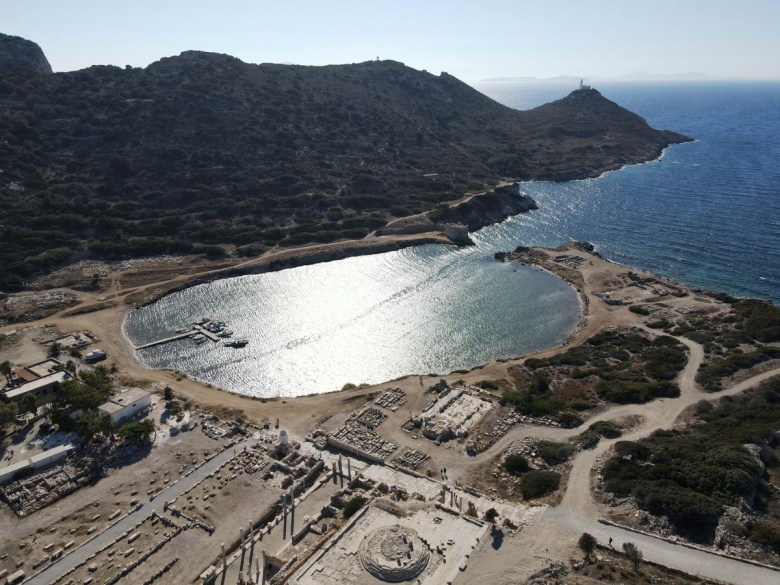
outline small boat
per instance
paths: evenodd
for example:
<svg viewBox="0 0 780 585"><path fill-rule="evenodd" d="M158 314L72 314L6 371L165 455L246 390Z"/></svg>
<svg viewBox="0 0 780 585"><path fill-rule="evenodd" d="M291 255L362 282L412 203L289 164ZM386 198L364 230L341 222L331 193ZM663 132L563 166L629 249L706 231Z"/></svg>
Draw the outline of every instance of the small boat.
<svg viewBox="0 0 780 585"><path fill-rule="evenodd" d="M227 347L240 348L245 346L250 342L246 339L239 339L237 340L232 340L224 342L223 346Z"/></svg>
<svg viewBox="0 0 780 585"><path fill-rule="evenodd" d="M225 329L215 334L219 337L229 337L233 334L233 330Z"/></svg>
<svg viewBox="0 0 780 585"><path fill-rule="evenodd" d="M100 349L96 349L84 355L82 359L86 362L93 362L100 361L106 358L107 354L105 350Z"/></svg>
<svg viewBox="0 0 780 585"><path fill-rule="evenodd" d="M199 344L199 345L207 342L207 339L204 337L196 339L196 343Z"/></svg>

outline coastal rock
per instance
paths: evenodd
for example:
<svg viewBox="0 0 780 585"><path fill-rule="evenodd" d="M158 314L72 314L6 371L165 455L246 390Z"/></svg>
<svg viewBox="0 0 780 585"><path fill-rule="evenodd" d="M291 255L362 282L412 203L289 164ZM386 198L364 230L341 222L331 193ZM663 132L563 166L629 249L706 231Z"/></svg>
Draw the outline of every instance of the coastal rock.
<svg viewBox="0 0 780 585"><path fill-rule="evenodd" d="M501 186L480 195L476 195L461 203L447 208L439 208L427 214L428 219L446 224L463 224L472 232L491 224L500 222L511 216L539 208L534 200L520 191L517 183L510 185Z"/></svg>

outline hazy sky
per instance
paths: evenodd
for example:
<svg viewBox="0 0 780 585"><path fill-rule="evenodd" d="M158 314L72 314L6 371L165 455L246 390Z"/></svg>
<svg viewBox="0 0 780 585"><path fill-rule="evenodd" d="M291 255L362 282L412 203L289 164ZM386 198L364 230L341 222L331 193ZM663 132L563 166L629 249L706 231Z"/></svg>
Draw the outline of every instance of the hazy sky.
<svg viewBox="0 0 780 585"><path fill-rule="evenodd" d="M700 72L715 76L780 78L780 0L294 0L0 0L0 32L30 38L41 46L55 71L69 71L97 64L145 66L157 59L193 49L231 54L247 62L289 62L311 65L358 62L376 58L393 59L437 74L444 70L468 82L497 76L620 75L642 71L659 74Z"/></svg>

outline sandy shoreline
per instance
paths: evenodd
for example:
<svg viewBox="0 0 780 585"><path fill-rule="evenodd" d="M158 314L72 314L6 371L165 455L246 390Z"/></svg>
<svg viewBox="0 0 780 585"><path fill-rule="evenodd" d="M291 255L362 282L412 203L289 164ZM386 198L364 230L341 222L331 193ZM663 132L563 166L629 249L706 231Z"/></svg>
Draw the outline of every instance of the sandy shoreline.
<svg viewBox="0 0 780 585"><path fill-rule="evenodd" d="M342 404L360 395L395 386L419 386L421 375L415 374L353 390L340 390L297 397L255 398L233 393L187 377L179 371L164 369L150 369L140 362L124 330L125 319L132 307L127 301L150 289L169 292L174 288L191 285L193 281L206 276L216 278L227 277L237 266L225 269L207 270L199 274L180 275L167 280L152 282L142 287L123 289L119 283L115 288L95 293L78 293L81 303L75 307L86 306L107 298L126 301L98 311L69 317L62 314L74 311L74 307L37 321L3 327L1 331L51 325L63 333L82 330L93 331L100 340L96 345L108 351L108 365L115 365L119 376L127 383L143 386L170 385L177 393L206 407L239 411L249 418L257 421L267 416L272 418L284 416L290 428L305 432L313 427L314 419L338 411ZM581 343L604 326L631 326L640 323L639 316L595 301L593 292L618 279L620 274L630 271L646 276L655 276L610 261L580 249L567 249L568 245L555 250L533 249L541 255L535 266L568 281L577 293L580 305L580 322L563 343L531 354L498 360L474 367L467 373L449 373L433 378L423 375L422 379L454 381L460 379L475 381L506 376L506 369L533 356L551 355ZM577 272L582 275L582 284L575 281L551 259L565 249L567 254L583 257L583 264ZM280 256L268 256L244 264L238 268L252 268L269 264ZM420 236L399 238L402 246L415 245L409 241L420 241ZM327 246L315 246L317 253L333 253ZM21 358L38 356L20 355L11 359L18 365L24 365ZM425 234L423 244L436 239L430 234ZM375 247L363 245L357 248L360 253ZM285 251L284 256L289 258L292 252ZM380 245L384 247L389 243L382 241ZM336 249L339 255L346 251Z"/></svg>
<svg viewBox="0 0 780 585"><path fill-rule="evenodd" d="M248 397L210 387L171 370L150 370L141 364L124 332L125 317L132 308L119 302L113 307L73 317L62 317L71 307L51 317L26 324L1 327L0 331L18 329L11 346L4 344L0 354L0 361L9 357L19 366L45 354L45 347L31 340L41 336L41 327L47 324L62 332L91 330L101 339L96 345L109 351L108 365L116 364L118 377L124 384L145 386L160 391L169 384L178 396L229 419L246 419L255 423L280 418L280 427L301 439L321 424L334 428L365 403L366 395L397 387L404 390L410 409L421 409L429 400L428 388L442 378L452 385L460 379L468 384L512 378L511 369L530 357L549 357L584 343L600 329L611 327L646 327L647 317L629 311L628 304L653 304L674 312L693 307L709 312L723 310L723 305L676 282L604 259L575 241L553 250L538 248L529 249L530 257L510 260L526 262L567 281L578 293L581 316L578 326L564 343L530 355L489 362L464 373L454 372L435 377L410 375L362 388L291 398L262 399ZM568 477L563 500L523 529L523 536L509 539L499 551L482 547L474 552L467 572L454 583L518 582L555 560L562 561L575 555L577 538L583 529L574 513L593 519L604 513L587 488L594 458L606 449L607 443L596 451L587 451L576 459ZM473 486L484 470L491 470L501 452L527 436L559 441L580 431L533 425L519 425L474 459L467 458L455 445L438 446L431 453L433 469L447 468L447 480ZM638 436L672 422L683 409L702 397L690 391L681 400L659 400L647 405L619 405L595 414L591 420L608 420L626 413L641 413L647 420L633 432ZM403 408L389 414L389 421L383 428L384 438L404 446L427 450L432 446L418 443L400 426L410 410ZM138 287L123 288L118 278L114 290L79 294L83 305L94 303L99 295L112 294L119 300ZM702 355L686 365L690 387ZM635 276L652 281L637 286ZM604 541L614 533L595 533ZM160 286L170 281L158 281L145 286ZM660 553L655 553L655 561L665 559Z"/></svg>

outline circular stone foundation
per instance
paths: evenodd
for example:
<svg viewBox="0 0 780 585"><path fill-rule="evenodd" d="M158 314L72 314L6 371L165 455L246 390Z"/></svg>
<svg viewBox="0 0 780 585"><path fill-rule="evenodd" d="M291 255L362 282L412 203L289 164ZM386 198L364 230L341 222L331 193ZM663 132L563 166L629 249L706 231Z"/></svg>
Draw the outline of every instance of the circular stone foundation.
<svg viewBox="0 0 780 585"><path fill-rule="evenodd" d="M363 567L372 575L381 580L393 583L407 581L417 577L427 567L430 557L430 552L414 530L398 525L394 525L377 529L366 537L360 547L358 554Z"/></svg>

